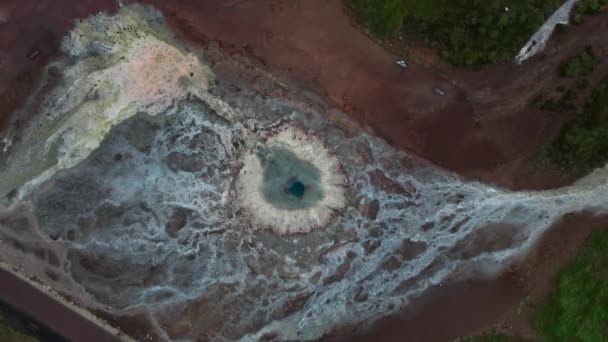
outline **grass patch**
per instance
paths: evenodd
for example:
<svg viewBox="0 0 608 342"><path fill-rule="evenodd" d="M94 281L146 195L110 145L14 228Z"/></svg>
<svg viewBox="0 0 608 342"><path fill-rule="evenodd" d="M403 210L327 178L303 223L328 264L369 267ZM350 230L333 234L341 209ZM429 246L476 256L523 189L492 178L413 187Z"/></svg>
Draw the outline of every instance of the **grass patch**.
<svg viewBox="0 0 608 342"><path fill-rule="evenodd" d="M484 65L511 61L518 51L551 13L561 4L560 0L523 0L515 2L511 0L345 0L347 7L353 11L360 24L376 35L385 38L400 34L411 37L420 37L433 47L437 48L443 58L452 64L476 69Z"/></svg>
<svg viewBox="0 0 608 342"><path fill-rule="evenodd" d="M559 273L556 291L551 295L547 303L539 311L534 322L535 327L540 336L549 341L603 342L608 340L608 229L603 229L593 234L582 251Z"/></svg>
<svg viewBox="0 0 608 342"><path fill-rule="evenodd" d="M572 23L577 24L581 24L584 20L584 16L589 15L593 15L598 14L606 10L608 6L608 0L579 0L575 6L571 14L571 19Z"/></svg>
<svg viewBox="0 0 608 342"><path fill-rule="evenodd" d="M523 340L512 337L494 333L485 335L465 337L459 338L452 342L520 342Z"/></svg>
<svg viewBox="0 0 608 342"><path fill-rule="evenodd" d="M554 164L567 173L575 175L581 175L601 166L608 161L608 76L593 90L590 100L576 113L575 117L563 127L558 137L547 149L548 158Z"/></svg>
<svg viewBox="0 0 608 342"><path fill-rule="evenodd" d="M592 73L596 66L599 64L600 60L594 53L592 48L588 46L579 54L570 58L561 64L559 71L561 77L578 78L587 76Z"/></svg>
<svg viewBox="0 0 608 342"><path fill-rule="evenodd" d="M37 342L38 340L37 338L24 334L12 328L10 322L6 319L2 313L0 313L0 341L7 342Z"/></svg>
<svg viewBox="0 0 608 342"><path fill-rule="evenodd" d="M608 342L608 227L594 232L590 237L581 251L560 272L557 279L556 289L550 295L544 305L538 308L533 319L533 326L541 341L554 342ZM522 340L511 337L492 333L490 335L460 338L453 342L514 342Z"/></svg>

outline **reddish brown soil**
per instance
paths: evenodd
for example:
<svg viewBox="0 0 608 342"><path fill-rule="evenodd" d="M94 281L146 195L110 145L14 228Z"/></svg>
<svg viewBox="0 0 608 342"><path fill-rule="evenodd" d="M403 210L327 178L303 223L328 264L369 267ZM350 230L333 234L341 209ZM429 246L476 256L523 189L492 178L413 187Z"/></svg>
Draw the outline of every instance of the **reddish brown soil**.
<svg viewBox="0 0 608 342"><path fill-rule="evenodd" d="M39 79L40 70L58 51L60 41L72 26L75 19L86 17L99 11L112 9L114 5L114 0L59 0L49 1L27 0L2 0L0 4L0 131L3 129L10 113L21 106Z"/></svg>
<svg viewBox="0 0 608 342"><path fill-rule="evenodd" d="M0 291L0 300L5 303L17 309L26 313L37 321L42 323L50 329L58 333L63 337L71 341L88 341L111 342L117 341L117 338L91 322L83 318L78 314L57 301L45 293L26 283L12 274L4 270L0 270L0 284L2 284L2 291Z"/></svg>
<svg viewBox="0 0 608 342"><path fill-rule="evenodd" d="M413 63L405 70L394 64L396 57L357 30L343 10L340 0L280 0L240 1L209 0L205 1L185 0L177 1L145 0L162 9L175 29L199 44L218 39L226 49L253 54L263 62L268 70L284 81L325 94L331 103L341 108L396 146L405 149L464 176L516 189L553 187L569 182L548 170L535 170L530 159L556 134L569 113L545 113L528 107L531 98L542 89L553 91L558 82L555 70L565 57L577 53L587 44L595 45L603 58L608 54L603 43L608 35L608 15L592 18L551 44L543 56L521 66L511 65L498 66L474 73L451 69L442 64L442 77L432 68ZM608 62L604 62L590 81L595 84L601 74L608 73ZM432 89L437 86L447 92L445 96L437 95Z"/></svg>
<svg viewBox="0 0 608 342"><path fill-rule="evenodd" d="M435 288L426 292L422 298L413 302L407 311L400 314L383 320L374 325L369 331L357 336L344 337L340 336L331 337L326 341L371 342L375 341L392 342L417 341L430 342L447 342L459 337L466 336L479 329L492 324L506 311L510 310L522 296L522 290L509 277L503 277L498 280L491 280L473 281L451 285L445 288ZM342 331L343 336L350 336L350 331Z"/></svg>
<svg viewBox="0 0 608 342"><path fill-rule="evenodd" d="M521 66L503 65L472 73L440 66L441 74L414 62L406 70L394 65L395 57L358 31L344 13L339 0L146 0L164 11L172 25L183 35L200 44L217 39L226 50L252 55L283 82L323 94L335 106L341 108L396 146L416 153L438 164L465 176L514 188L541 188L554 186L569 181L542 169L535 171L531 166L531 157L556 134L569 113L543 113L528 106L531 97L541 90L553 91L558 84L573 83L557 78L556 68L565 57L575 54L588 44L593 45L604 61L590 79L591 86L608 72L608 48L605 43L608 33L608 14L592 18L552 42L544 54ZM595 221L585 218L563 224L551 230L532 257L497 281L463 284L431 292L418 307L423 309L381 323L369 337L403 341L405 336L424 341L443 340L485 328L497 321L504 322L498 326L516 334L528 335L529 304L518 305L524 297L532 300L523 303L535 303L547 293L556 270L581 244ZM0 3L0 129L8 114L21 104L36 82L40 69L57 51L59 41L74 19L111 7L112 0L6 0ZM437 86L448 93L440 97L432 89ZM433 54L426 51L426 62L433 64Z"/></svg>
<svg viewBox="0 0 608 342"><path fill-rule="evenodd" d="M444 287L437 287L428 291L411 305L407 311L379 322L369 331L357 337L344 339L352 342L381 341L391 342L412 341L437 342L453 341L456 337L488 333L494 330L500 333L534 340L535 336L530 324L537 307L542 304L554 287L555 278L561 267L576 254L592 231L608 224L608 217L597 217L587 214L569 215L549 230L537 244L536 248L497 279L465 282Z"/></svg>
<svg viewBox="0 0 608 342"><path fill-rule="evenodd" d="M535 337L530 325L537 307L543 304L548 296L554 289L557 274L560 270L581 248L593 230L598 229L605 229L608 225L608 217L595 217L589 214L568 215L555 226L538 242L537 247L523 262L509 270L510 277L517 280L524 293L517 306L508 311L491 327L506 334L532 339Z"/></svg>

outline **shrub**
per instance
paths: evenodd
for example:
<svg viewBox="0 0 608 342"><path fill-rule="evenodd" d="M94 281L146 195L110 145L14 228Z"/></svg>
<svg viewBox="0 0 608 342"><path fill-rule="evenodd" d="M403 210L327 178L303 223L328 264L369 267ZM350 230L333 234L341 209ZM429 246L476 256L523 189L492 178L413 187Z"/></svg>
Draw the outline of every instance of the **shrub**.
<svg viewBox="0 0 608 342"><path fill-rule="evenodd" d="M584 50L584 51L577 55L572 57L566 61L562 63L559 72L562 77L569 77L574 78L583 77L589 75L595 68L599 64L600 60L594 53L592 48L588 46Z"/></svg>
<svg viewBox="0 0 608 342"><path fill-rule="evenodd" d="M346 0L347 6L351 8L362 25L381 36L388 36L398 33L414 36L421 36L432 46L436 47L447 61L456 65L475 68L488 64L504 62L512 59L518 51L552 11L562 2L558 0L524 0L515 2L508 0Z"/></svg>
<svg viewBox="0 0 608 342"><path fill-rule="evenodd" d="M577 174L582 174L590 171L594 168L602 166L608 159L608 76L594 90L589 101L576 114L574 118L563 127L558 137L551 145L548 149L548 156L553 163L567 172Z"/></svg>
<svg viewBox="0 0 608 342"><path fill-rule="evenodd" d="M578 24L582 23L585 15L593 15L598 14L605 10L608 5L608 0L579 0L573 9L571 16L571 20L574 24Z"/></svg>

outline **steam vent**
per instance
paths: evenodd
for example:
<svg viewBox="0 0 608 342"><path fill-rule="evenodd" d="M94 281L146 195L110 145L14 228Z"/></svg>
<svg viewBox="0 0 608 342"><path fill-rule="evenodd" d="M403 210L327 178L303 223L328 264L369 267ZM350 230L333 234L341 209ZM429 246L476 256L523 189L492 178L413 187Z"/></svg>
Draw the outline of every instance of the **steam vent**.
<svg viewBox="0 0 608 342"><path fill-rule="evenodd" d="M255 229L271 229L278 234L306 233L316 228L323 227L332 217L334 213L344 208L345 204L344 190L346 183L346 178L340 167L338 160L315 138L293 128L284 128L245 156L244 165L237 180L237 188L239 203L247 212Z"/></svg>

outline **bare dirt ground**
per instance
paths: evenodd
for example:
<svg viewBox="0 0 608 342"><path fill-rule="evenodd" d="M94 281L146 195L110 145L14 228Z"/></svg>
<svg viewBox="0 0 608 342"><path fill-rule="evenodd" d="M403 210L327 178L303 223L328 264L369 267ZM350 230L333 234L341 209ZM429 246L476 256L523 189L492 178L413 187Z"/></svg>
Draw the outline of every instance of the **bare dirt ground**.
<svg viewBox="0 0 608 342"><path fill-rule="evenodd" d="M9 0L0 2L0 131L3 129L10 113L21 106L38 81L40 69L58 52L60 41L72 26L75 18L82 18L101 11L113 8L114 0L84 0L80 1L62 0L57 1L15 0Z"/></svg>
<svg viewBox="0 0 608 342"><path fill-rule="evenodd" d="M346 339L351 342L384 341L390 342L409 341L441 342L450 341L462 336L489 333L494 331L535 341L536 337L530 323L539 305L543 304L549 294L553 291L556 277L562 266L572 259L594 229L605 227L608 223L608 217L596 217L586 213L567 216L547 232L531 252L498 278L472 281L431 289L421 298L413 303L407 311L379 322L368 332L356 337ZM338 336L334 340L347 340Z"/></svg>
<svg viewBox="0 0 608 342"><path fill-rule="evenodd" d="M572 259L581 248L592 231L596 229L605 229L608 224L608 217L595 217L587 213L576 215L570 215L566 217L549 231L537 244L537 248L519 264L511 268L507 273L510 278L517 282L523 293L523 297L518 301L517 305L506 311L492 325L481 329L487 331L493 329L499 332L528 339L534 338L535 336L530 324L538 307L544 303L547 297L555 288L556 277L562 266Z"/></svg>
<svg viewBox="0 0 608 342"><path fill-rule="evenodd" d="M395 65L396 57L361 33L343 11L342 2L337 0L193 1L170 1L146 0L161 9L178 32L199 43L217 40L227 49L253 55L262 61L268 70L286 82L295 83L304 89L310 88L326 96L331 103L345 111L394 145L415 153L439 165L467 177L515 189L552 187L569 182L546 169L536 170L532 158L559 130L569 113L544 113L527 105L542 88L552 92L559 83L556 69L565 57L578 53L586 45L594 45L599 55L606 56L608 52L601 42L607 39L608 15L592 18L551 43L544 54L521 66L509 64L489 68L479 72L467 72L443 66L430 68L412 62L406 70ZM604 74L608 73L608 63L604 61L591 81L591 86ZM433 91L434 86L443 89L447 94L442 97Z"/></svg>
<svg viewBox="0 0 608 342"><path fill-rule="evenodd" d="M608 15L589 18L583 25L570 28L568 33L553 39L545 52L522 66L504 65L489 68L479 72L468 72L447 67L436 60L432 52L417 50L422 61L434 65L431 69L416 63L404 70L395 65L395 56L361 33L344 13L339 0L189 0L173 1L147 0L163 11L172 25L186 38L204 45L218 40L223 49L235 57L246 55L259 61L264 68L284 82L326 97L330 104L345 111L393 144L467 177L516 189L553 187L569 181L545 169L536 169L531 162L535 153L555 135L569 114L541 112L528 106L530 99L540 91L555 92L556 85L573 83L557 78L556 68L562 60L577 53L586 45L592 45L604 61L590 79L590 88L608 72L608 49L604 43L608 38ZM381 337L385 340L403 341L405 336L417 336L426 341L441 341L494 326L511 333L527 336L531 333L527 324L533 306L547 294L558 267L570 258L598 220L592 218L575 217L552 229L531 256L498 280L461 284L445 289L434 290L414 311L382 322L362 341ZM95 1L91 0L71 1L10 0L0 3L0 129L10 112L19 107L36 82L40 68L57 53L59 40L68 30L74 18L83 17L112 6L112 0ZM438 86L447 93L442 97L432 90ZM449 324L438 325L438 320L448 321L457 318Z"/></svg>

